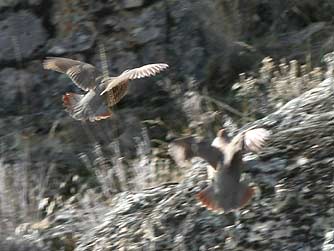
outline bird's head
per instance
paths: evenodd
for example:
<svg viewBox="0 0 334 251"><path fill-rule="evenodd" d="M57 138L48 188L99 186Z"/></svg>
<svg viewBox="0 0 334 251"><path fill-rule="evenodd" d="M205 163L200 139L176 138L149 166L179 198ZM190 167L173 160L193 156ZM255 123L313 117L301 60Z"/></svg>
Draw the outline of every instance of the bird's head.
<svg viewBox="0 0 334 251"><path fill-rule="evenodd" d="M217 133L217 134L216 138L212 141L211 146L215 147L223 151L225 147L229 144L230 141L226 131L223 127L222 130L221 128Z"/></svg>

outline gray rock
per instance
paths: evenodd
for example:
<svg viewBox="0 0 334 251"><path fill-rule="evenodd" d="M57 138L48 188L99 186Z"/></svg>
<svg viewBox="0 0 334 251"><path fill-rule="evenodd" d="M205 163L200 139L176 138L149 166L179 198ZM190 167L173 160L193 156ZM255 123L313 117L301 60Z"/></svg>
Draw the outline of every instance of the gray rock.
<svg viewBox="0 0 334 251"><path fill-rule="evenodd" d="M123 3L123 7L126 9L129 9L141 7L143 5L145 1L143 0L123 0L122 3Z"/></svg>
<svg viewBox="0 0 334 251"><path fill-rule="evenodd" d="M288 160L275 157L267 161L261 161L253 154L248 154L243 158L248 169L249 168L253 172L257 171L265 173L281 172L287 168L287 161Z"/></svg>
<svg viewBox="0 0 334 251"><path fill-rule="evenodd" d="M97 33L95 29L91 24L79 24L75 30L67 35L65 38L57 38L49 41L48 48L48 53L55 55L61 55L66 53L70 53L81 52L91 49L96 39Z"/></svg>
<svg viewBox="0 0 334 251"><path fill-rule="evenodd" d="M11 8L15 7L19 4L23 4L22 3L26 4L26 3L33 6L36 6L41 4L42 0L1 0L0 3L0 9L3 8Z"/></svg>
<svg viewBox="0 0 334 251"><path fill-rule="evenodd" d="M19 3L21 1L19 0L1 0L0 3L0 8L7 7L13 7Z"/></svg>
<svg viewBox="0 0 334 251"><path fill-rule="evenodd" d="M17 237L9 237L3 238L5 237L0 237L0 249L3 251L38 251L47 250L23 238Z"/></svg>
<svg viewBox="0 0 334 251"><path fill-rule="evenodd" d="M330 231L325 234L325 240L322 247L322 251L330 251L334 250L334 231Z"/></svg>
<svg viewBox="0 0 334 251"><path fill-rule="evenodd" d="M140 44L145 44L158 38L159 38L161 31L161 29L157 27L138 27L132 31L132 36L134 37L135 41L139 43Z"/></svg>
<svg viewBox="0 0 334 251"><path fill-rule="evenodd" d="M189 120L189 121L196 120L199 118L202 113L204 113L204 109L205 101L203 97L197 92L191 91L186 91L188 92L184 93L182 100L182 108Z"/></svg>
<svg viewBox="0 0 334 251"><path fill-rule="evenodd" d="M42 25L41 20L31 13L26 11L21 11L17 13L11 13L4 19L0 23L0 30L1 34L0 39L0 62L17 61L19 62L22 59L29 58L37 52L40 47L43 47L46 42L47 37L47 33Z"/></svg>
<svg viewBox="0 0 334 251"><path fill-rule="evenodd" d="M0 71L0 89L1 93L7 93L3 97L0 102L0 114L11 114L19 112L20 113L24 113L27 105L32 105L33 100L32 97L32 93L37 94L34 90L41 82L41 76L33 73L26 70L18 70L14 68L5 68ZM31 113L31 110L28 112Z"/></svg>

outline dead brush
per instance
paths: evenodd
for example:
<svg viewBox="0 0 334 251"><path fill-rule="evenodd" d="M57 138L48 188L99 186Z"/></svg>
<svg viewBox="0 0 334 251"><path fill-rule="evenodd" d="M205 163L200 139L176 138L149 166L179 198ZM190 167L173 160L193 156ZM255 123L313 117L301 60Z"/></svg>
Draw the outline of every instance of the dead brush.
<svg viewBox="0 0 334 251"><path fill-rule="evenodd" d="M304 92L316 86L324 79L325 71L319 67L311 68L310 65L304 64L299 64L297 60L292 60L288 62L283 57L278 64L274 62L272 58L267 57L262 60L262 65L255 77L253 76L248 76L244 73L239 75L239 81L233 85L232 89L236 91L237 96L242 101L243 113L263 116L273 111L292 99L300 95Z"/></svg>

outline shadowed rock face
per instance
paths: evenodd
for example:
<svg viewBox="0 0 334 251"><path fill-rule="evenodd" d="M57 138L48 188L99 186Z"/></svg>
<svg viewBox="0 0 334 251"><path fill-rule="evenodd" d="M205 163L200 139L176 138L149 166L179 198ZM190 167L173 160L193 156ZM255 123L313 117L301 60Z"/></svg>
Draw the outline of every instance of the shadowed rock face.
<svg viewBox="0 0 334 251"><path fill-rule="evenodd" d="M0 21L0 30L1 34L0 41L0 64L3 64L5 62L11 62L24 59L29 59L34 56L37 50L45 44L47 39L47 32L43 26L41 19L37 17L33 14L29 12L25 11L21 11L17 13L11 13L4 19Z"/></svg>
<svg viewBox="0 0 334 251"><path fill-rule="evenodd" d="M0 239L0 249L3 251L42 251L43 249L36 244L32 243L27 240L22 239L18 238L6 238L8 239L2 238L4 239Z"/></svg>

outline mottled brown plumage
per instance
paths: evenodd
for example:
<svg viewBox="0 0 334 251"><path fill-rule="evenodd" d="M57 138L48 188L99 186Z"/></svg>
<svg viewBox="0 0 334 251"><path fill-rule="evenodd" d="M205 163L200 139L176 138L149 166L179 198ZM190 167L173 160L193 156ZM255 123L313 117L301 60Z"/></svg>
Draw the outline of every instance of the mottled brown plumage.
<svg viewBox="0 0 334 251"><path fill-rule="evenodd" d="M66 58L56 57L48 57L43 62L44 69L53 70L62 73L67 74L75 84L87 93L83 95L72 93L66 93L63 97L63 103L70 116L78 120L87 120L92 121L105 119L111 116L111 108L121 100L126 94L128 90L128 85L130 80L153 76L167 68L168 64L150 64L137 68L124 71L123 73L116 77L105 77L92 65L82 62Z"/></svg>
<svg viewBox="0 0 334 251"><path fill-rule="evenodd" d="M171 143L169 147L169 152L177 164L182 164L193 157L197 156L206 160L211 166L215 170L211 184L197 194L197 198L203 205L212 210L228 212L245 206L250 200L253 194L253 189L244 182L240 181L241 174L243 166L243 162L242 157L244 150L249 151L258 152L263 146L270 133L266 129L260 128L243 130L232 139L228 138L224 129L220 130L211 145L207 142L203 141L199 142L192 137L181 138Z"/></svg>
<svg viewBox="0 0 334 251"><path fill-rule="evenodd" d="M125 81L114 87L106 93L107 98L107 102L109 109L116 104L127 94L129 82L127 81Z"/></svg>

